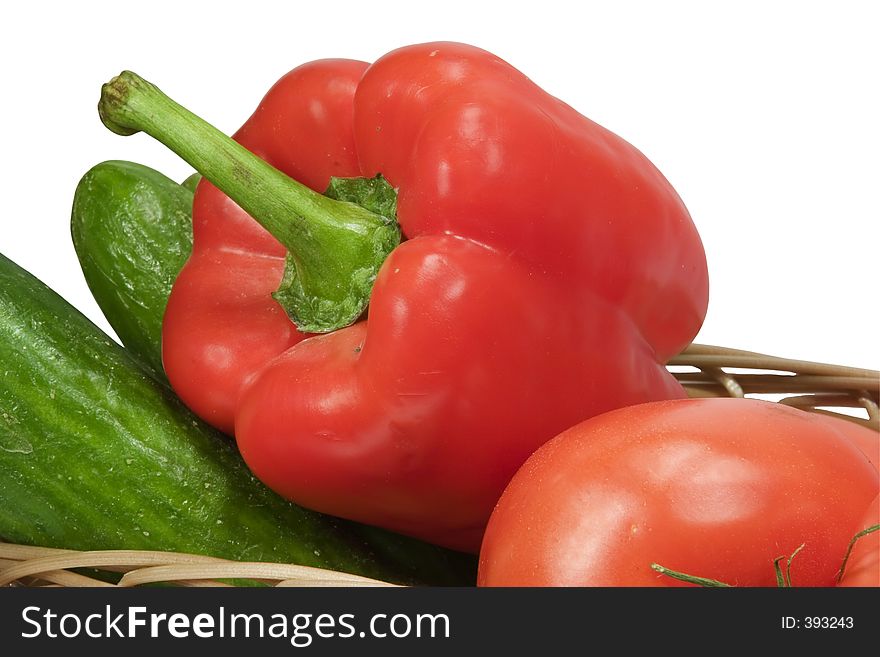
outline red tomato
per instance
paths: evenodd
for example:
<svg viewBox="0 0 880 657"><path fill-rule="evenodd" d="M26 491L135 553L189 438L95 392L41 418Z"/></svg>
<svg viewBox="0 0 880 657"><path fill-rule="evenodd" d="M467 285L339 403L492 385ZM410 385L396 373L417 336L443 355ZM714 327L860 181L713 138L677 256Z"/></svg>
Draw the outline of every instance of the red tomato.
<svg viewBox="0 0 880 657"><path fill-rule="evenodd" d="M838 586L847 587L880 587L880 531L876 531L860 538L856 542L850 555ZM869 507L859 526L859 531L880 524L880 496L877 496Z"/></svg>
<svg viewBox="0 0 880 657"><path fill-rule="evenodd" d="M478 579L479 585L554 586L677 586L683 583L651 570L652 562L670 569L739 586L776 586L773 560L803 547L791 563L791 578L794 586L832 586L850 538L858 531L864 510L878 493L878 473L854 443L820 417L775 403L734 399L692 399L645 404L613 411L579 424L540 448L523 466L506 489L492 515L482 546Z"/></svg>
<svg viewBox="0 0 880 657"><path fill-rule="evenodd" d="M850 421L823 415L816 415L822 418L839 433L855 444L865 455L875 468L880 468L880 434L876 431L867 428Z"/></svg>

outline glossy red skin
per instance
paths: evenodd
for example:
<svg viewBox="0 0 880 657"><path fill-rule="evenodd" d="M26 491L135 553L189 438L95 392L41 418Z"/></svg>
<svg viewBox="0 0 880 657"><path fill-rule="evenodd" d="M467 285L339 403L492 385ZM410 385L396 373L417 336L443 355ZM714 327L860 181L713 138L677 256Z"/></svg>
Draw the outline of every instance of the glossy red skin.
<svg viewBox="0 0 880 657"><path fill-rule="evenodd" d="M196 414L227 433L233 433L236 406L241 387L269 361L308 336L299 332L270 294L278 288L284 269L285 248L244 211L204 178L197 187L193 210L193 253L174 284L163 321L163 364L174 390ZM234 139L293 178L320 192L326 188L331 176L360 176L353 134L353 94L367 63L341 59L315 61L292 70L275 84Z"/></svg>
<svg viewBox="0 0 880 657"><path fill-rule="evenodd" d="M861 526L863 512L878 492L878 473L848 437L818 416L770 402L735 399L695 399L651 403L614 411L575 426L540 448L513 478L492 514L481 549L478 585L491 586L691 586L651 570L651 562L675 570L740 586L776 586L773 560L805 546L793 561L791 572L794 586L833 586L848 543Z"/></svg>
<svg viewBox="0 0 880 657"><path fill-rule="evenodd" d="M876 469L880 469L880 432L867 428L850 421L834 417L818 415L838 432L849 440L859 448L864 454L867 459Z"/></svg>
<svg viewBox="0 0 880 657"><path fill-rule="evenodd" d="M880 530L857 539L846 565L844 573L838 585L842 587L880 587ZM858 531L880 524L880 495L873 500L858 525Z"/></svg>
<svg viewBox="0 0 880 657"><path fill-rule="evenodd" d="M165 328L166 369L175 388L198 414L228 431L232 421L242 454L257 476L277 492L310 508L408 533L450 547L476 551L492 507L511 476L534 449L566 427L605 410L649 400L682 397L684 392L661 364L691 341L706 314L707 278L703 248L685 207L664 177L639 151L538 88L519 72L487 52L459 44L437 43L404 48L386 55L367 70L350 99L353 118L335 114L342 132L354 131L343 153L357 153L357 170L327 165L306 182L320 190L329 175L384 175L399 191L398 216L406 241L387 258L374 285L367 321L328 335L301 340L268 296L281 278L280 259L261 265L260 273L223 271L226 256L201 270L188 267L171 298ZM258 110L237 138L289 174L292 168L256 136L271 142L278 132L299 143L298 154L334 152L286 114L268 124ZM226 238L223 216L232 206L205 183L196 198L195 216L221 244ZM207 276L228 291L206 303L218 312L206 314L197 288ZM205 346L223 344L235 356L220 366ZM322 87L302 85L295 93L321 98ZM194 260L204 257L197 237ZM244 256L251 267L260 259Z"/></svg>

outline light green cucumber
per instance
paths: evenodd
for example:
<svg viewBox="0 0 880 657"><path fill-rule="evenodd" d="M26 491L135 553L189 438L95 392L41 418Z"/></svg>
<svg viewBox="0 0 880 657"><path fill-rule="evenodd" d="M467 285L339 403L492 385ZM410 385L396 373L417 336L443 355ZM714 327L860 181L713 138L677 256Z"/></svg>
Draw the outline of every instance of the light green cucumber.
<svg viewBox="0 0 880 657"><path fill-rule="evenodd" d="M88 285L108 321L124 345L144 364L164 381L161 356L161 330L162 318L172 285L191 252L193 191L196 181L193 176L181 185L149 167L125 161L108 161L97 165L86 173L77 186L72 209L71 230L75 249Z"/></svg>

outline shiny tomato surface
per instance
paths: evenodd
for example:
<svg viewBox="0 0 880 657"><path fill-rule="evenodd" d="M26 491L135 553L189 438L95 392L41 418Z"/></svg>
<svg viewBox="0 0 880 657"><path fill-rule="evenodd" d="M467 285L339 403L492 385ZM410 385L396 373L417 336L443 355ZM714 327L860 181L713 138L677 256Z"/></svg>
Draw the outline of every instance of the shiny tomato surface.
<svg viewBox="0 0 880 657"><path fill-rule="evenodd" d="M878 472L848 435L844 422L830 423L824 418L774 403L736 399L694 399L649 403L606 413L573 427L539 449L518 472L502 496L489 522L480 557L479 584L491 586L677 586L686 584L651 569L653 563L684 573L740 586L776 586L773 559L792 554L803 544L790 568L794 586L833 586L849 541L862 526L864 511L878 492Z"/></svg>

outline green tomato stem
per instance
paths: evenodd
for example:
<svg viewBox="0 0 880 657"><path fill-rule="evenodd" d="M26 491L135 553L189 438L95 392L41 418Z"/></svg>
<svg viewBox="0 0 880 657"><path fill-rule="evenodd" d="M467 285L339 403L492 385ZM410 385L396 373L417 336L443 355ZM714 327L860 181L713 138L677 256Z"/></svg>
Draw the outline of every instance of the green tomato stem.
<svg viewBox="0 0 880 657"><path fill-rule="evenodd" d="M774 571L775 571L777 588L786 588L786 582L784 574L780 565L779 565L781 561L785 559L785 556L781 556L774 559L773 563Z"/></svg>
<svg viewBox="0 0 880 657"><path fill-rule="evenodd" d="M774 569L776 574L777 586L779 588L788 588L793 586L791 574L791 565L796 555L805 547L805 543L803 543L795 549L791 555L787 557L783 556L777 557L773 562ZM787 559L785 573L783 573L780 562Z"/></svg>
<svg viewBox="0 0 880 657"><path fill-rule="evenodd" d="M666 568L661 565L656 563L652 563L651 568L660 574L668 576L678 580L698 585L703 587L714 588L724 588L731 587L731 585L717 580L690 575L681 572Z"/></svg>
<svg viewBox="0 0 880 657"><path fill-rule="evenodd" d="M842 579L844 575L845 569L850 558L853 549L857 541L865 536L875 532L880 531L880 524L869 527L855 534L849 543L840 568L838 571L836 581L839 583Z"/></svg>

